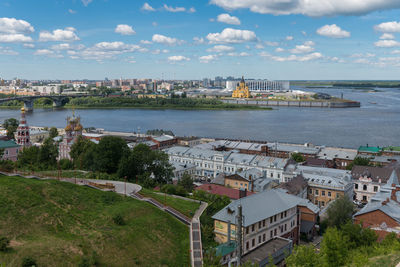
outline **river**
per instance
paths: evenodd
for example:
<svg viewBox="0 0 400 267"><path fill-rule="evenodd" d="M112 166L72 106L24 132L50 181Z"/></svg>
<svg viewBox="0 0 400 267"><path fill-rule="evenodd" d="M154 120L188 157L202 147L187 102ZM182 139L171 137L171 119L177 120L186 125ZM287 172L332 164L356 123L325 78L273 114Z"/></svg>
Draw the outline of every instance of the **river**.
<svg viewBox="0 0 400 267"><path fill-rule="evenodd" d="M252 111L198 110L157 110L135 109L76 109L76 114L80 116L84 127L97 127L112 131L135 132L140 128L142 133L149 129L161 129L172 130L177 136L195 136L257 140L297 143L310 143L321 145L355 148L365 144L382 146L393 145L400 145L400 89L390 89L378 88L379 92L366 92L362 90L325 88L319 89L304 89L308 91L323 92L339 97L343 93L345 98L361 102L361 108L352 108L344 109L279 107L269 111L256 110ZM71 110L65 109L36 109L27 115L28 124L38 126L49 126L64 127L66 123L66 117L72 114ZM19 118L19 110L4 110L0 111L0 121L12 117Z"/></svg>

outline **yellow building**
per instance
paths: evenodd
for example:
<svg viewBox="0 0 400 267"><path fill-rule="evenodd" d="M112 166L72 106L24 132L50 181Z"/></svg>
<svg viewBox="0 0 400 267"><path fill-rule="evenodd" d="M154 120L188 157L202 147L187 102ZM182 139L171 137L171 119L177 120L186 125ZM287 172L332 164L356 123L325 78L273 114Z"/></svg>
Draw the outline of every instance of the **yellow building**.
<svg viewBox="0 0 400 267"><path fill-rule="evenodd" d="M242 79L238 86L237 85L236 90L233 91L232 96L234 98L248 98L250 97L250 93L248 87L245 82L244 78L242 76Z"/></svg>
<svg viewBox="0 0 400 267"><path fill-rule="evenodd" d="M229 187L235 189L240 189L244 190L245 189L250 190L249 187L250 181L237 174L232 174L234 175L225 176L224 182L224 186Z"/></svg>

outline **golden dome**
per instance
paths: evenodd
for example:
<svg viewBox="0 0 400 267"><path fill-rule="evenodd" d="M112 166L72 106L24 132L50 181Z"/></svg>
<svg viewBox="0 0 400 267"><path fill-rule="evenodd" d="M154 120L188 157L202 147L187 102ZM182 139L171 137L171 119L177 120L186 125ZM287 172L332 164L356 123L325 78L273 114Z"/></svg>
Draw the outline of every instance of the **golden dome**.
<svg viewBox="0 0 400 267"><path fill-rule="evenodd" d="M82 131L83 128L81 124L79 124L75 126L74 131Z"/></svg>
<svg viewBox="0 0 400 267"><path fill-rule="evenodd" d="M65 131L72 131L72 128L70 124L69 124L65 127Z"/></svg>
<svg viewBox="0 0 400 267"><path fill-rule="evenodd" d="M25 112L25 108L23 106L21 109L21 112Z"/></svg>

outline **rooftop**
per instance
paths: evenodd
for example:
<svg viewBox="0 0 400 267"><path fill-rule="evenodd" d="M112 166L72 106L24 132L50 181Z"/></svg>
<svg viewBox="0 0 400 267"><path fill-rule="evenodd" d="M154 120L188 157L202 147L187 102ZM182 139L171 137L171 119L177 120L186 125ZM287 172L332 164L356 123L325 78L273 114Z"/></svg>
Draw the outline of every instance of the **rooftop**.
<svg viewBox="0 0 400 267"><path fill-rule="evenodd" d="M14 142L16 141L10 140L0 140L0 149L11 148L15 147L19 147L19 145Z"/></svg>
<svg viewBox="0 0 400 267"><path fill-rule="evenodd" d="M240 198L240 190L226 187L221 185L213 184L204 184L202 185L197 187L196 190L202 190L215 195L227 196L228 198L236 200ZM246 195L249 196L249 195L253 195L255 193L248 191L246 191Z"/></svg>
<svg viewBox="0 0 400 267"><path fill-rule="evenodd" d="M381 152L382 149L378 147L373 147L366 145L368 146L360 146L358 150L358 152L364 152L373 153L377 153Z"/></svg>

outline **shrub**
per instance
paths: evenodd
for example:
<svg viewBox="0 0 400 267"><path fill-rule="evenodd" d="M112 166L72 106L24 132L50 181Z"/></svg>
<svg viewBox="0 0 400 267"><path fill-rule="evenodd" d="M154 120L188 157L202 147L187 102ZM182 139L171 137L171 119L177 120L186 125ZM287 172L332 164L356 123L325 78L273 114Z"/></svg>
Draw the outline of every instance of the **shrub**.
<svg viewBox="0 0 400 267"><path fill-rule="evenodd" d="M114 216L113 219L113 220L116 225L122 226L126 224L125 220L123 219L122 215L118 214Z"/></svg>
<svg viewBox="0 0 400 267"><path fill-rule="evenodd" d="M7 251L10 241L7 237L0 237L0 251Z"/></svg>
<svg viewBox="0 0 400 267"><path fill-rule="evenodd" d="M22 267L37 267L37 263L36 262L32 257L25 257L24 259L23 257L22 263Z"/></svg>

